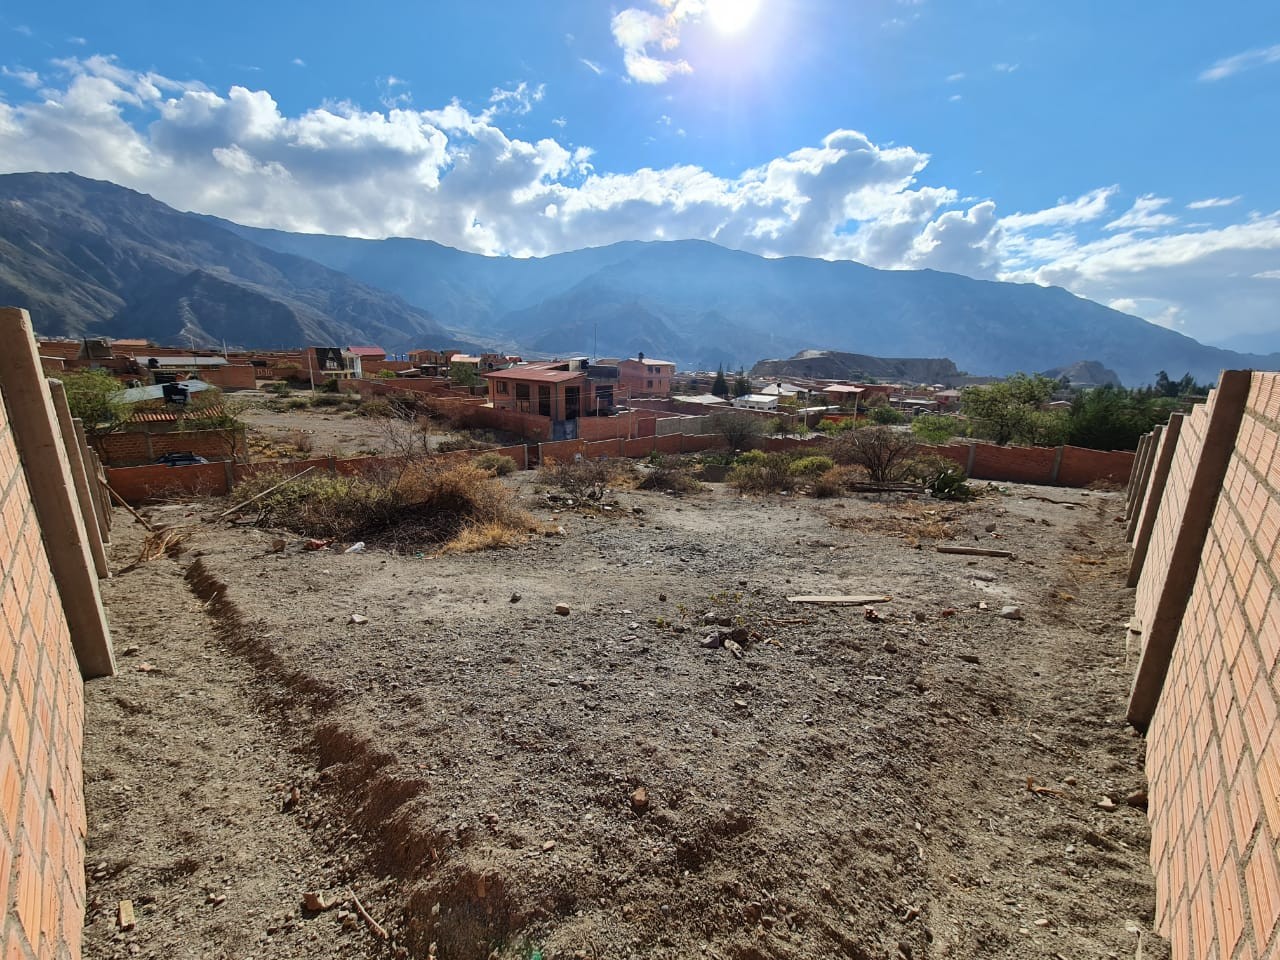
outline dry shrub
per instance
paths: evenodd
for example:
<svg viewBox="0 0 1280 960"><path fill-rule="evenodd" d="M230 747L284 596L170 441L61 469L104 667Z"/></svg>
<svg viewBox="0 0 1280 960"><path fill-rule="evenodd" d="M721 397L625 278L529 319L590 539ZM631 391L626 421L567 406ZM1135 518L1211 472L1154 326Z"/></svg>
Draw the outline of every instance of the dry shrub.
<svg viewBox="0 0 1280 960"><path fill-rule="evenodd" d="M394 544L446 544L465 535L478 543L472 528L488 528L487 540L494 541L496 528L507 528L506 542L513 542L537 529L532 517L515 506L511 493L484 471L468 463L438 463L428 460L404 464L399 471L387 470L375 475L353 477L311 473L267 495L261 503L265 518L303 535L346 541L382 541ZM281 475L264 471L236 489L236 496L246 498L281 481Z"/></svg>
<svg viewBox="0 0 1280 960"><path fill-rule="evenodd" d="M727 483L744 493L760 494L789 490L795 485L796 479L791 472L791 466L795 459L794 455L783 452L767 453L757 450L739 456L727 478Z"/></svg>
<svg viewBox="0 0 1280 960"><path fill-rule="evenodd" d="M312 452L314 448L314 442L312 437L306 433L300 430L290 432L286 441L290 444L301 454L308 454Z"/></svg>
<svg viewBox="0 0 1280 960"><path fill-rule="evenodd" d="M648 472L644 474L636 485L638 489L663 491L675 493L695 493L703 489L702 485L693 475L691 465L684 461L669 460L665 458L660 458L653 462Z"/></svg>
<svg viewBox="0 0 1280 960"><path fill-rule="evenodd" d="M473 459L472 463L480 469L494 476L506 476L516 471L517 467L516 461L512 457L492 452L487 452Z"/></svg>
<svg viewBox="0 0 1280 960"><path fill-rule="evenodd" d="M817 498L829 498L839 496L853 484L863 479L865 474L860 468L845 466L834 466L815 478L811 483L808 491L810 496Z"/></svg>
<svg viewBox="0 0 1280 960"><path fill-rule="evenodd" d="M940 541L953 539L963 531L959 523L974 508L960 505L942 506L929 501L904 500L876 505L879 515L854 517L831 518L833 526L850 528L900 537L913 546L923 541Z"/></svg>
<svg viewBox="0 0 1280 960"><path fill-rule="evenodd" d="M636 486L638 472L630 460L591 460L585 459L561 461L548 460L539 468L539 480L547 485L557 487L581 500L601 500L606 489Z"/></svg>
<svg viewBox="0 0 1280 960"><path fill-rule="evenodd" d="M910 433L882 426L860 428L846 432L832 440L831 449L835 460L840 463L860 466L865 469L871 482L880 484L901 481L909 475L918 446Z"/></svg>

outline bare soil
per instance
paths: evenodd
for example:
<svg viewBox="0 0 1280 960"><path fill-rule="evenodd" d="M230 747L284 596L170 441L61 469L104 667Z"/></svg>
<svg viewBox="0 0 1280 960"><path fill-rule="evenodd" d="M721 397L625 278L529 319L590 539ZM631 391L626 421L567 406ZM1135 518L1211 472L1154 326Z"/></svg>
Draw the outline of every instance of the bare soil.
<svg viewBox="0 0 1280 960"><path fill-rule="evenodd" d="M308 552L280 532L199 522L226 505L211 501L150 511L157 522L192 528L183 553L154 560L103 584L122 668L117 678L89 683L86 752L90 877L85 956L556 958L1076 958L1168 955L1150 929L1153 904L1145 813L1124 800L1143 784L1142 743L1122 722L1130 674L1120 495L1011 485L968 506L892 497L742 499L721 484L686 497L625 490L598 507L552 505L531 474L506 480L553 532L512 550L466 555ZM892 601L849 607L795 605L789 594L886 594ZM142 529L117 515L115 568L138 556ZM940 555L936 539L1013 551L1015 559ZM122 898L140 905L136 929L119 932L114 911ZM305 890L339 901L327 911L301 909ZM388 939L353 912L355 895ZM743 647L706 646L706 638L729 638ZM1003 605L1019 606L1022 620L1001 618Z"/></svg>

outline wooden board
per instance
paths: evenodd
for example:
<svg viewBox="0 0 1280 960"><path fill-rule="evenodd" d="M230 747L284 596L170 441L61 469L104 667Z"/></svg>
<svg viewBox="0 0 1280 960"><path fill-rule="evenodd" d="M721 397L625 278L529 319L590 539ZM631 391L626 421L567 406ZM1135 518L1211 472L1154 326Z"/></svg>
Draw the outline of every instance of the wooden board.
<svg viewBox="0 0 1280 960"><path fill-rule="evenodd" d="M788 596L787 601L794 603L828 605L864 605L874 603L884 603L891 602L892 598L884 595L803 595L801 596Z"/></svg>
<svg viewBox="0 0 1280 960"><path fill-rule="evenodd" d="M935 551L945 554L949 554L1006 558L1011 558L1015 555L1011 551L973 547L938 545Z"/></svg>

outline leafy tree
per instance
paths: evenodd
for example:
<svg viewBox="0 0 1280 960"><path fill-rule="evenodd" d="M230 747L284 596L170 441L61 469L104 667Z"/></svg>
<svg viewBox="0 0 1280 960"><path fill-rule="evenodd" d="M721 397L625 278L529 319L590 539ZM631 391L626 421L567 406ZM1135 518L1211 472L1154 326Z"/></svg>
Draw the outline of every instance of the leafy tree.
<svg viewBox="0 0 1280 960"><path fill-rule="evenodd" d="M712 423L715 430L726 442L731 450L749 450L762 433L764 422L761 418L745 413L725 413L714 416Z"/></svg>
<svg viewBox="0 0 1280 960"><path fill-rule="evenodd" d="M93 370L79 373L66 374L60 378L64 385L72 418L81 418L88 434L95 437L111 432L119 428L130 415L130 406L112 399L124 389L120 382L105 371Z"/></svg>
<svg viewBox="0 0 1280 960"><path fill-rule="evenodd" d="M475 368L468 364L451 365L449 369L451 382L456 386L471 387L480 383L480 378Z"/></svg>
<svg viewBox="0 0 1280 960"><path fill-rule="evenodd" d="M744 372L741 368L736 375L732 388L733 396L737 398L751 394L751 385Z"/></svg>
<svg viewBox="0 0 1280 960"><path fill-rule="evenodd" d="M959 433L961 425L957 418L934 414L921 414L914 419L911 425L912 432L922 443L941 444L945 443Z"/></svg>
<svg viewBox="0 0 1280 960"><path fill-rule="evenodd" d="M1156 424L1167 418L1167 412L1152 399L1140 397L1120 388L1109 385L1081 392L1073 402L1069 420L1068 439L1070 444L1097 449L1135 449L1139 438Z"/></svg>
<svg viewBox="0 0 1280 960"><path fill-rule="evenodd" d="M717 397L726 398L729 396L730 390L722 365L718 369L710 392Z"/></svg>
<svg viewBox="0 0 1280 960"><path fill-rule="evenodd" d="M886 403L871 407L869 414L870 418L875 424L883 426L894 425L899 425L905 422L907 417Z"/></svg>
<svg viewBox="0 0 1280 960"><path fill-rule="evenodd" d="M1006 380L982 386L968 386L961 393L961 410L972 422L975 434L1003 445L1011 442L1036 443L1039 438L1053 433L1058 423L1042 413L1041 406L1050 400L1057 381L1042 376L1017 373Z"/></svg>

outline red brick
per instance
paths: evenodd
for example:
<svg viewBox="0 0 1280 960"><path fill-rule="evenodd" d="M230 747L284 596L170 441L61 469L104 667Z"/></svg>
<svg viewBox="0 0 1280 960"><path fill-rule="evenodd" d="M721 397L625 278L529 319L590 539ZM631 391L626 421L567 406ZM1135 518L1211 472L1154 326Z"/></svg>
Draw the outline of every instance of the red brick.
<svg viewBox="0 0 1280 960"><path fill-rule="evenodd" d="M39 858L29 844L24 844L19 858L17 876L18 882L16 910L29 944L38 944L43 888Z"/></svg>
<svg viewBox="0 0 1280 960"><path fill-rule="evenodd" d="M1233 863L1229 868L1218 875L1214 891L1214 902L1216 918L1219 956L1231 957L1244 930L1244 916L1240 883Z"/></svg>
<svg viewBox="0 0 1280 960"><path fill-rule="evenodd" d="M1232 814L1232 823L1237 850L1242 851L1246 850L1257 826L1260 812L1260 803L1258 797L1256 776L1252 769L1247 768L1242 770L1229 794Z"/></svg>
<svg viewBox="0 0 1280 960"><path fill-rule="evenodd" d="M1245 881L1248 894L1254 939L1259 948L1267 946L1280 919L1280 870L1274 845L1270 841L1270 836L1264 834L1259 840L1245 868Z"/></svg>

